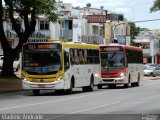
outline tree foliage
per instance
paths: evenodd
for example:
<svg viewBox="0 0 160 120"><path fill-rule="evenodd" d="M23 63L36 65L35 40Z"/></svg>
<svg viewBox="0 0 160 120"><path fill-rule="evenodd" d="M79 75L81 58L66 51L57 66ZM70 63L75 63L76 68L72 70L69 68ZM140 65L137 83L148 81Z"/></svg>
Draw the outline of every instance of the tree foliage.
<svg viewBox="0 0 160 120"><path fill-rule="evenodd" d="M150 8L150 12L155 12L160 10L160 0L155 0L153 3L152 7Z"/></svg>
<svg viewBox="0 0 160 120"><path fill-rule="evenodd" d="M57 16L55 13L56 8L55 5L55 0L4 0L5 4L5 6L2 5L2 0L0 0L0 24L0 40L2 47L4 56L4 60L2 70L1 75L6 76L10 76L14 75L13 68L13 62L18 56L22 48L22 46L28 39L33 32L34 32L36 24L36 20L39 14L40 15L45 15L48 19L48 21L55 21L57 20ZM16 32L19 39L19 43L18 44L15 48L11 48L7 39L5 35L4 27L3 26L3 22L4 20L10 22L12 26L12 29ZM23 20L24 22L24 30L22 30L22 26L19 26L18 21L19 20ZM18 18L15 18L15 14L18 15Z"/></svg>
<svg viewBox="0 0 160 120"><path fill-rule="evenodd" d="M132 41L134 38L135 40L135 38L139 33L141 29L141 28L136 26L135 23L131 22L129 23L130 27L130 33Z"/></svg>
<svg viewBox="0 0 160 120"><path fill-rule="evenodd" d="M136 26L135 23L131 22L129 22L130 27L130 31L131 41L131 45L134 45L133 40L133 38L134 40L136 36L140 33L141 29L141 28Z"/></svg>

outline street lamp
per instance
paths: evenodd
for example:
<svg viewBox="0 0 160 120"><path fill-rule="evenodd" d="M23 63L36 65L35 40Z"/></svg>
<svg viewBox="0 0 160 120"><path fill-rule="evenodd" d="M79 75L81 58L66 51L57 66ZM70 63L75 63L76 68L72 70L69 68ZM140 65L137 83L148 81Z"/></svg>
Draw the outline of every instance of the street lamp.
<svg viewBox="0 0 160 120"><path fill-rule="evenodd" d="M115 43L115 36L116 38L115 32L116 28L120 25L124 24L128 25L128 22L122 22L124 23L119 23L112 27L112 41L110 42ZM127 35L127 31L126 30L125 35ZM116 43L118 42L117 40Z"/></svg>

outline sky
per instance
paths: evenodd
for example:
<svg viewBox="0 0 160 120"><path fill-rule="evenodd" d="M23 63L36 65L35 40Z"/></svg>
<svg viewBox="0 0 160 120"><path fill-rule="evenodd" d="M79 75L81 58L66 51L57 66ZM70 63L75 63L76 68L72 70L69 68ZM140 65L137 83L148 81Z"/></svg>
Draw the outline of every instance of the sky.
<svg viewBox="0 0 160 120"><path fill-rule="evenodd" d="M142 21L156 19L160 19L160 11L150 13L150 9L153 4L153 1L156 1L154 0L63 0L63 3L72 3L73 7L79 6L82 7L86 7L87 2L88 3L91 3L91 8L101 8L99 7L103 6L105 10L109 10L109 11L117 13L121 13L124 14L124 17L127 18L128 21L133 21L131 22L138 21ZM160 20L158 21L136 23L136 26L139 27L143 28L147 28L151 30L156 29L160 29Z"/></svg>

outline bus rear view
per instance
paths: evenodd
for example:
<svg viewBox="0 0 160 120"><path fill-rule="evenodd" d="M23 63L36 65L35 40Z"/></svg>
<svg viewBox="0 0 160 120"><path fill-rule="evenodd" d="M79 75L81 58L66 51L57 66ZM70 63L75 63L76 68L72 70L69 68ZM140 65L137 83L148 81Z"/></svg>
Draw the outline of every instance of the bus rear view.
<svg viewBox="0 0 160 120"><path fill-rule="evenodd" d="M143 66L142 61L143 57L141 57L142 55L142 50L139 48L129 46L114 44L115 45L110 44L110 45L100 47L101 57L101 76L102 80L100 84L98 86L99 90L104 85L108 85L109 88L113 88L117 86L115 85L123 84L125 88L129 87L130 83L131 85L132 86L139 86L140 79L141 79L143 75L143 71L142 66ZM132 60L129 59L132 58Z"/></svg>

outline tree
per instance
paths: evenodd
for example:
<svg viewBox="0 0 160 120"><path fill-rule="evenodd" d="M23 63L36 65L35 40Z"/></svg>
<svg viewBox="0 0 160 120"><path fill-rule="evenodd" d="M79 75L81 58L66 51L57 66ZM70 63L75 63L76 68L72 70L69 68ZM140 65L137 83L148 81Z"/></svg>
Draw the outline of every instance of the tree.
<svg viewBox="0 0 160 120"><path fill-rule="evenodd" d="M19 53L21 52L22 46L27 41L30 36L34 31L35 30L36 20L38 16L38 15L42 14L46 16L47 16L49 21L56 21L58 17L57 16L55 13L56 8L55 5L55 0L4 0L5 4L5 7L3 7L2 2L2 0L0 0L0 39L1 37L0 41L2 46L4 56L4 60L1 75L4 76L14 76L13 68L13 64L14 60L18 57ZM16 48L11 48L5 34L3 26L3 20L11 22L12 28L16 32L19 39L19 42ZM18 25L18 20L23 20L24 22L24 30L21 29L22 27ZM14 17L15 13L20 17L16 18Z"/></svg>
<svg viewBox="0 0 160 120"><path fill-rule="evenodd" d="M141 30L141 28L140 27L136 27L135 23L131 22L129 22L130 28L131 41L131 45L134 45L133 40L134 38L135 40L135 38L139 33Z"/></svg>
<svg viewBox="0 0 160 120"><path fill-rule="evenodd" d="M160 0L155 0L153 3L152 7L150 8L150 12L155 12L160 10Z"/></svg>

